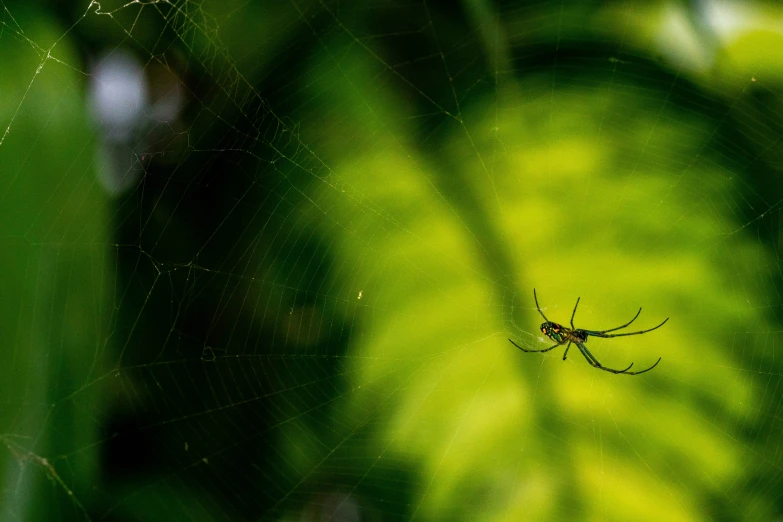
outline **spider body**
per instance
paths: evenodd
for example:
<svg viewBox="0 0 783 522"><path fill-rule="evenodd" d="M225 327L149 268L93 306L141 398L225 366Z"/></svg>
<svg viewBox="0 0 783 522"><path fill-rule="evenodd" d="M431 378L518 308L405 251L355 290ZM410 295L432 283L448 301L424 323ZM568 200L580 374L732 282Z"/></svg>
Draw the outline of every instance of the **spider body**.
<svg viewBox="0 0 783 522"><path fill-rule="evenodd" d="M534 290L534 298L537 310L546 321L540 325L540 331L557 344L542 350L532 350L524 348L509 339L512 344L521 350L527 352L546 352L563 345L567 345L563 356L563 360L567 359L567 354L571 344L575 344L588 362L594 367L609 372L617 374L637 375L651 370L660 362L661 358L648 368L644 370L632 372L628 371L632 367L633 363L623 370L612 369L601 365L587 348L586 343L589 336L608 338L643 334L659 328L668 321L668 317L658 325L649 329L630 333L612 334L608 333L625 328L635 321L641 312L641 308L630 321L618 327L602 331L578 329L574 326L574 318L580 299L578 298L572 313L570 328L548 320L539 306L535 289Z"/></svg>
<svg viewBox="0 0 783 522"><path fill-rule="evenodd" d="M568 343L568 342L573 343L585 342L588 335L586 331L578 329L573 330L556 323L547 321L540 326L541 332L560 345Z"/></svg>

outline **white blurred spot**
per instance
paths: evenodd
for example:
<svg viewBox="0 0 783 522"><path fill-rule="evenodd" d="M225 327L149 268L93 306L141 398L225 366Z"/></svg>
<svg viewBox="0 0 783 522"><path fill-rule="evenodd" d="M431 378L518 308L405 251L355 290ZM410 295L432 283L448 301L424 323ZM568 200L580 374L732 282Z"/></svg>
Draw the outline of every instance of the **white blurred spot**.
<svg viewBox="0 0 783 522"><path fill-rule="evenodd" d="M739 2L735 0L696 0L691 3L669 2L664 4L658 38L659 49L679 66L686 66L699 71L704 71L711 68L720 49L750 31L764 30L783 34L783 15L778 11L769 8L762 2Z"/></svg>
<svg viewBox="0 0 783 522"><path fill-rule="evenodd" d="M96 153L96 160L98 171L98 180L107 192L116 196L135 185L143 172L143 168L138 159L136 152L138 145L134 140L140 126L148 103L148 92L144 69L134 57L124 52L114 52L101 60L93 71L89 92L88 106L92 117L99 128L102 141Z"/></svg>
<svg viewBox="0 0 783 522"><path fill-rule="evenodd" d="M686 11L686 7L680 4L666 4L662 14L662 20L658 36L658 45L662 52L667 56L679 67L685 66L700 71L704 71L711 68L715 57L713 49L702 41L702 35L693 24Z"/></svg>
<svg viewBox="0 0 783 522"><path fill-rule="evenodd" d="M130 55L122 52L115 52L102 60L94 70L90 90L90 104L93 116L98 123L114 141L126 141L143 114L148 104L148 94L146 80L143 69L137 60Z"/></svg>

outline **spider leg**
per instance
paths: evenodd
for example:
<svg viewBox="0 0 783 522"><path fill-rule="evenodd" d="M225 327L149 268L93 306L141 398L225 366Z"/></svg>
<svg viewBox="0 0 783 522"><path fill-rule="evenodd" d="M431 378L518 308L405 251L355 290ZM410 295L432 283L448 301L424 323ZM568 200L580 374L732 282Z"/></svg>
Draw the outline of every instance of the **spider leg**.
<svg viewBox="0 0 783 522"><path fill-rule="evenodd" d="M593 355L587 348L583 343L577 343L577 345L583 355L591 365L595 366L599 364L597 360Z"/></svg>
<svg viewBox="0 0 783 522"><path fill-rule="evenodd" d="M609 368L604 366L600 364L596 358L592 355L583 343L576 343L577 346L588 361L591 365L595 367L611 373L618 374L624 374L626 373L631 375L642 372L627 372L632 367L634 363L633 363L623 370L618 370Z"/></svg>
<svg viewBox="0 0 783 522"><path fill-rule="evenodd" d="M645 330L635 332L618 334L606 334L605 332L614 330L600 331L596 331L582 330L592 336L606 338L611 338L616 337L636 335L646 333L657 329L664 325L670 318L666 318L663 322L656 326L652 328Z"/></svg>
<svg viewBox="0 0 783 522"><path fill-rule="evenodd" d="M592 355L583 343L576 343L578 347L590 364L597 368L616 374L638 375L649 371L656 367L661 360L661 357L651 366L644 370L631 372L627 371L633 366L633 363L623 370L617 370L605 367L598 362L596 358Z"/></svg>
<svg viewBox="0 0 783 522"><path fill-rule="evenodd" d="M533 350L524 348L517 344L512 340L508 339L514 346L521 350L525 352L538 352L540 353L547 352L561 345L560 343L556 344L555 345L545 349L539 350Z"/></svg>
<svg viewBox="0 0 783 522"><path fill-rule="evenodd" d="M641 307L637 312L637 314L628 322L621 326L615 328L599 331L590 331L591 335L602 334L618 330L625 328L635 321L638 317L639 316L642 309Z"/></svg>
<svg viewBox="0 0 783 522"><path fill-rule="evenodd" d="M549 321L544 314L539 305L537 299L536 291L534 287L534 298L538 312L540 313L547 323Z"/></svg>
<svg viewBox="0 0 783 522"><path fill-rule="evenodd" d="M566 360L568 351L572 343L573 342L569 341L564 353L563 358L564 362Z"/></svg>
<svg viewBox="0 0 783 522"><path fill-rule="evenodd" d="M576 329L574 325L574 321L575 313L579 303L580 299L580 297L578 297L574 308L572 313L571 320L570 324L571 324L572 329Z"/></svg>
<svg viewBox="0 0 783 522"><path fill-rule="evenodd" d="M632 372L625 372L629 375L636 375L644 373L653 369L661 361L661 357L659 357L659 359L653 365L648 368L644 370Z"/></svg>

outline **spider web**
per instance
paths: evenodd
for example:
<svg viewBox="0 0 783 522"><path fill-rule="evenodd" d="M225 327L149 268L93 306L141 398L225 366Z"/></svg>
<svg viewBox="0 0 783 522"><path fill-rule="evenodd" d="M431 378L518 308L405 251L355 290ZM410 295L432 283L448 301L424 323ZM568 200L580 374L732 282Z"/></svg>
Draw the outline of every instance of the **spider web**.
<svg viewBox="0 0 783 522"><path fill-rule="evenodd" d="M0 2L0 164L0 219L3 243L0 323L7 347L2 380L2 513L9 520L549 520L553 519L770 520L782 516L780 325L781 94L781 9L771 4L540 3L328 2L204 2L155 0L41 5ZM670 321L648 335L588 340L591 353L610 368L660 366L640 377L615 375L591 368L577 350L522 353L507 338L529 349L545 349L532 294L534 286L548 319L567 324L578 296L577 328L606 329L627 322L641 305L638 330Z"/></svg>

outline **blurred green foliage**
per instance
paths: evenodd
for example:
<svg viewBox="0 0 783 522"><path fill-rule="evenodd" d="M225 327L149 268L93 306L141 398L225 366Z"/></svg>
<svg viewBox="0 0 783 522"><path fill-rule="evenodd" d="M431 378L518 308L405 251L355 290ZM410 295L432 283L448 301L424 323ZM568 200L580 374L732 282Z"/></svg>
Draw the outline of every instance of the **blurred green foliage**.
<svg viewBox="0 0 783 522"><path fill-rule="evenodd" d="M729 37L711 29L700 3L491 3L474 0L462 4L174 2L31 6L4 3L0 40L0 147L3 241L0 327L9 347L2 383L2 510L7 519L183 519L346 520L501 520L770 520L781 515L781 357L775 357L782 283L779 255L781 61L775 59L783 10L772 4L758 4ZM174 147L147 140L144 178L130 192L112 197L98 184L100 130L87 122L86 86L95 57L116 46L176 73L189 102L181 120L167 127ZM591 368L574 349L564 363L559 349L543 355L519 352L507 340L543 349L531 288L535 287L550 319L565 323L578 296L577 327L600 329L623 323L642 305L640 327L670 321L650 335L589 342L592 352L607 366L662 364L642 377L614 375Z"/></svg>
<svg viewBox="0 0 783 522"><path fill-rule="evenodd" d="M2 251L0 258L0 329L4 338L0 432L5 451L1 453L3 519L48 520L58 513L64 518L83 517L87 499L68 498L67 491L88 491L98 474L98 454L89 447L100 437L99 419L103 405L98 388L89 384L105 375L106 340L109 334L112 283L106 198L96 184L92 161L93 132L87 126L82 92L84 79L73 66L80 61L68 39L57 44L58 61L46 60L47 49L62 36L63 30L47 16L22 8L4 14L0 51L3 73L0 77L0 141L0 220ZM52 489L60 491L53 498Z"/></svg>
<svg viewBox="0 0 783 522"><path fill-rule="evenodd" d="M544 77L504 80L500 95L475 101L434 152L421 149L406 139L414 131L392 121L408 122L388 91L382 103L355 104L355 97L376 87L377 73L360 68L351 76L340 70L309 82L312 92L328 99L324 107L341 109L341 136L360 143L362 136L379 137L329 161L342 167L331 172L309 212L316 214L325 206L336 223L350 223L350 229L326 227L343 259L330 286L363 296L339 306L346 318L359 318L362 333L349 347L356 369L352 395L337 409L341 436L356 446L344 452L358 462L419 461L422 487L412 500L412 512L425 518L545 519L606 518L645 520L695 520L725 513L726 505L711 509L703 500L726 494L739 512L765 518L775 513L774 497L761 504L753 487L732 489L770 471L763 459L748 465L742 456L753 440L740 442L714 425L729 424L733 433L758 429L746 406L762 401L751 380L737 380L737 363L724 335L751 323L762 332L772 329L760 312L733 309L732 286L754 280L758 263L775 264L769 253L764 261L753 237L735 237L731 242L731 262L705 251L698 243L732 227L732 213L714 208L714 201L738 189L699 158L709 138L709 127L696 125L674 108L653 112L664 101L636 95L616 82L612 92L591 93L570 85L551 87ZM532 286L537 286L550 319L566 322L577 294L584 297L576 326L604 328L627 321L638 303L644 303L643 321L654 325L664 313L673 317L664 329L640 338L590 342L600 360L614 368L636 361L643 368L663 356L662 366L644 377L633 378L594 371L576 351L565 365L557 351L542 357L513 350L506 339L509 334L534 348L541 348L534 324L540 321L532 300ZM485 244L453 211L467 202L448 203L430 182L445 164L487 215L505 244L494 245L521 268L506 279L522 281L522 306L511 323L496 307L507 288L486 277L492 266L476 270ZM369 211L329 187L347 184L372 203ZM318 465L332 447L328 445L297 469L303 474ZM380 443L367 447L365 438L352 435L372 423ZM689 174L672 181L672 170ZM303 442L293 438L290 453ZM494 158L491 170L481 160ZM345 53L348 63L361 62Z"/></svg>

